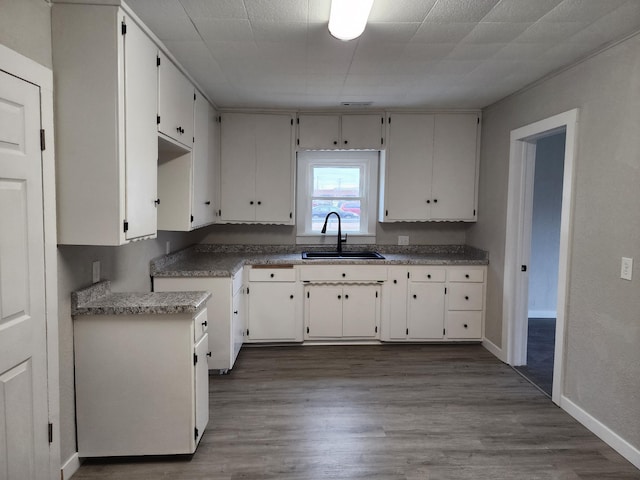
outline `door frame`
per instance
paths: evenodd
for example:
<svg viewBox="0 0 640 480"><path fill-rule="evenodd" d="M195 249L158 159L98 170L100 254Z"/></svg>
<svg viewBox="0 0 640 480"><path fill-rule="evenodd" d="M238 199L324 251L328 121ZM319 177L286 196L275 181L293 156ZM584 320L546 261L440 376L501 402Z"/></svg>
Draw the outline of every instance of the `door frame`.
<svg viewBox="0 0 640 480"><path fill-rule="evenodd" d="M60 477L60 418L59 383L58 300L56 210L55 183L55 165L53 91L53 75L52 70L0 44L0 70L40 87L41 128L45 133L45 150L41 152L42 162L42 173L45 280L45 309L47 337L47 393L49 422L53 425L52 438L49 448L49 470L51 479Z"/></svg>
<svg viewBox="0 0 640 480"><path fill-rule="evenodd" d="M535 140L563 131L566 133L561 218L558 278L556 333L555 339L552 401L559 406L563 393L562 389L565 366L566 322L568 303L570 260L570 244L572 229L574 175L577 146L578 109L573 109L511 131L508 193L503 294L503 321L502 344L506 346L506 362L511 365L520 365L526 362L526 328L528 312L528 275L521 272L521 265L529 265L535 156Z"/></svg>

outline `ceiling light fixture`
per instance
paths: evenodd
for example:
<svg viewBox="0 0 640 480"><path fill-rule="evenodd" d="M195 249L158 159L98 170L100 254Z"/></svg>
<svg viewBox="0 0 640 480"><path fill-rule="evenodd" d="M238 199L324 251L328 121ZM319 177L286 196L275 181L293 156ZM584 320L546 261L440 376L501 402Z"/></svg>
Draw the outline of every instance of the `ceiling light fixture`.
<svg viewBox="0 0 640 480"><path fill-rule="evenodd" d="M357 38L363 33L373 4L373 0L332 0L328 28L331 34L336 38L345 41L351 40Z"/></svg>

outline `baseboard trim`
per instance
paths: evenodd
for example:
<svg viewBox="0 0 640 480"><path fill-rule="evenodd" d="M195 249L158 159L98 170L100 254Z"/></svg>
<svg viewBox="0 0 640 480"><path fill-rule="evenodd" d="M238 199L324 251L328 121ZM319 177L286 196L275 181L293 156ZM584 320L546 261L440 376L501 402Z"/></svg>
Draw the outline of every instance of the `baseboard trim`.
<svg viewBox="0 0 640 480"><path fill-rule="evenodd" d="M62 465L61 472L61 479L66 480L70 479L73 474L80 468L81 462L77 452L76 452Z"/></svg>
<svg viewBox="0 0 640 480"><path fill-rule="evenodd" d="M569 414L620 454L637 468L640 469L640 450L632 445L612 430L565 396L562 396L560 406Z"/></svg>
<svg viewBox="0 0 640 480"><path fill-rule="evenodd" d="M557 318L557 313L554 309L553 311L549 310L529 310L528 313L528 318Z"/></svg>
<svg viewBox="0 0 640 480"><path fill-rule="evenodd" d="M482 342L482 346L504 363L507 363L505 358L504 357L504 353L502 349L486 338L484 338Z"/></svg>

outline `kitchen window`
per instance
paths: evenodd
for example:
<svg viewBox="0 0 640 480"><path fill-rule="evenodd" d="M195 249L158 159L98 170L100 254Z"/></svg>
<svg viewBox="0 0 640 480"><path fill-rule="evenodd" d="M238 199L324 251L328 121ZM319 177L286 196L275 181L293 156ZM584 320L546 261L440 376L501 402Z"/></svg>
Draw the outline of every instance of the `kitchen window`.
<svg viewBox="0 0 640 480"><path fill-rule="evenodd" d="M320 233L326 217L331 211L340 214L342 232L352 238L347 243L375 243L378 167L379 151L305 151L298 153L297 178L297 243L334 243L338 228L338 218L334 215L330 215L326 234L331 234L328 239Z"/></svg>

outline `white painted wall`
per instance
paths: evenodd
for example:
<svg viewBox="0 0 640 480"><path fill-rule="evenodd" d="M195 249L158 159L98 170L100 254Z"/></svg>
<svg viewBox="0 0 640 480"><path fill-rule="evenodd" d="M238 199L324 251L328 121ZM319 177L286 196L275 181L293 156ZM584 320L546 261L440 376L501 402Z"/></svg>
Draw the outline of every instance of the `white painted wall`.
<svg viewBox="0 0 640 480"><path fill-rule="evenodd" d="M479 211L478 223L470 228L467 237L468 244L490 251L487 297L486 334L489 340L499 347L503 347L502 328L503 281L510 137L511 130L574 108L579 108L572 233L570 243L570 260L563 394L575 405L637 449L640 448L640 320L640 274L636 272L632 282L620 280L620 261L622 256L640 258L640 113L636 99L640 98L640 35L631 38L552 77L483 110Z"/></svg>
<svg viewBox="0 0 640 480"><path fill-rule="evenodd" d="M529 264L529 293L528 298L529 318L543 317L548 318L556 318L560 229L560 218L562 203L562 187L564 160L565 134L561 133L540 139L536 143L531 249L531 256Z"/></svg>

